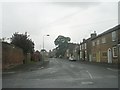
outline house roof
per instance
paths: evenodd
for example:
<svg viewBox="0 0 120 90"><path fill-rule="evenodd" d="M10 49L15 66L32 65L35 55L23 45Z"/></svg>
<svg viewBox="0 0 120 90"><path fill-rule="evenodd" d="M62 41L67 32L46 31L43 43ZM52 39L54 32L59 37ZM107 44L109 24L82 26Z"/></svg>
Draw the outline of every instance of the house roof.
<svg viewBox="0 0 120 90"><path fill-rule="evenodd" d="M107 34L120 29L120 24L116 26L102 33L98 35L91 40L93 40L97 38Z"/></svg>

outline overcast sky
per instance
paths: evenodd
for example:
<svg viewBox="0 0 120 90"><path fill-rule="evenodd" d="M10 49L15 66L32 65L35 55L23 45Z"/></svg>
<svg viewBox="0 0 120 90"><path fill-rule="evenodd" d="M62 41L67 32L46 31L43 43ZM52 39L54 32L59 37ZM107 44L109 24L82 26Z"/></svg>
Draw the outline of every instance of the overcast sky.
<svg viewBox="0 0 120 90"><path fill-rule="evenodd" d="M54 42L58 35L62 35L71 38L71 42L78 43L84 38L86 39L89 38L91 33L95 31L99 34L117 25L118 23L118 3L116 2L4 2L0 8L0 12L2 12L2 22L1 21L2 25L2 37L11 37L14 32L24 33L27 32L30 36L30 38L34 41L35 45L35 50L40 50L43 46L43 35L47 35L47 34L51 35L49 37L45 36L44 38L45 42L45 49L49 50L54 48L55 47Z"/></svg>

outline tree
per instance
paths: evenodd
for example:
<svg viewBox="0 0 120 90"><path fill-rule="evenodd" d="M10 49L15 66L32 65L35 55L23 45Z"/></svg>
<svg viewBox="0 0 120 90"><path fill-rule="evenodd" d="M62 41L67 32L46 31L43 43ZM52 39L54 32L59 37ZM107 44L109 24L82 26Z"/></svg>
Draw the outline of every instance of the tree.
<svg viewBox="0 0 120 90"><path fill-rule="evenodd" d="M12 36L11 40L11 44L15 44L13 45L20 47L22 49L23 49L24 54L31 53L33 53L34 49L34 43L31 39L27 38L31 35L27 35L27 32L24 33L26 34L18 34L18 31L16 34L15 32Z"/></svg>
<svg viewBox="0 0 120 90"><path fill-rule="evenodd" d="M68 45L68 43L71 39L69 37L65 37L61 35L60 35L55 39L54 43L57 47L56 46L57 50L56 55L57 57L61 56L59 57L64 57L64 55Z"/></svg>
<svg viewBox="0 0 120 90"><path fill-rule="evenodd" d="M56 43L54 44L59 46L66 43L68 43L71 39L69 37L65 37L61 35L60 35L55 39L54 43Z"/></svg>

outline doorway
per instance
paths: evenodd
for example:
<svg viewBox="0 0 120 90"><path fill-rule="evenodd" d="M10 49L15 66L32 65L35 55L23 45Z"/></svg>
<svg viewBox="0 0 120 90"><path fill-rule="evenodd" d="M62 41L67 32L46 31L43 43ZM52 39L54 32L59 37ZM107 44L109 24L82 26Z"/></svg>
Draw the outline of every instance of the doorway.
<svg viewBox="0 0 120 90"><path fill-rule="evenodd" d="M112 63L112 52L110 48L108 50L108 63Z"/></svg>
<svg viewBox="0 0 120 90"><path fill-rule="evenodd" d="M97 62L100 62L100 52L101 51L97 52L96 56Z"/></svg>

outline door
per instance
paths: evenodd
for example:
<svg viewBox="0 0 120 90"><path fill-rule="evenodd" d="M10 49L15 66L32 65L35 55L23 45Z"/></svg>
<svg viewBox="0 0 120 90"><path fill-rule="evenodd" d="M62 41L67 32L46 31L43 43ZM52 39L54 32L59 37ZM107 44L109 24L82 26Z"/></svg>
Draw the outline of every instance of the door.
<svg viewBox="0 0 120 90"><path fill-rule="evenodd" d="M108 50L108 63L112 63L112 52L110 48Z"/></svg>
<svg viewBox="0 0 120 90"><path fill-rule="evenodd" d="M89 56L89 60L91 63L92 60L91 53Z"/></svg>
<svg viewBox="0 0 120 90"><path fill-rule="evenodd" d="M96 56L97 62L100 62L100 52L101 51L97 52Z"/></svg>

